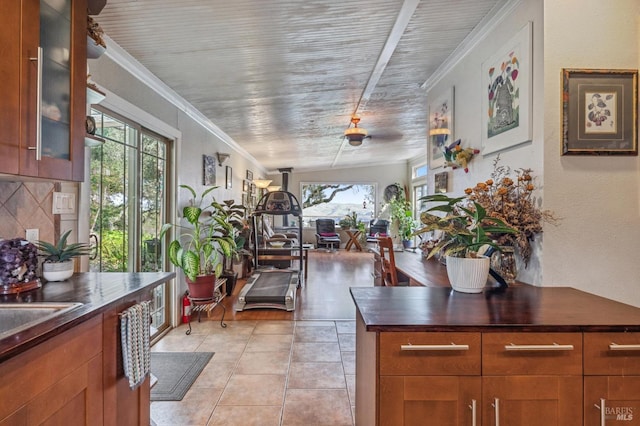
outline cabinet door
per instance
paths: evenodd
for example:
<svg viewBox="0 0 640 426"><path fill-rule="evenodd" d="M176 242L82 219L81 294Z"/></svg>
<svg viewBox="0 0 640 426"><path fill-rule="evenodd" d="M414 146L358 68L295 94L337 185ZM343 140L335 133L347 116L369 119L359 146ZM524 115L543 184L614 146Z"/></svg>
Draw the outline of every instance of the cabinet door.
<svg viewBox="0 0 640 426"><path fill-rule="evenodd" d="M70 0L54 2L43 0L24 0L22 13L21 100L21 124L19 170L19 175L65 180L83 181L84 167L84 126L86 106L86 0Z"/></svg>
<svg viewBox="0 0 640 426"><path fill-rule="evenodd" d="M582 425L582 376L496 376L494 377L484 377L482 382L483 390L482 425L487 426L511 425L526 426L552 425L563 426Z"/></svg>
<svg viewBox="0 0 640 426"><path fill-rule="evenodd" d="M640 376L586 376L584 380L584 412L585 426L597 426L614 425L635 426L640 425Z"/></svg>
<svg viewBox="0 0 640 426"><path fill-rule="evenodd" d="M481 388L481 377L468 376L380 376L380 392L378 404L380 408L380 425L420 425L431 424L441 426L455 426L479 424L481 416L480 408Z"/></svg>
<svg viewBox="0 0 640 426"><path fill-rule="evenodd" d="M18 174L18 166L20 131L20 36L21 28L20 24L21 8L21 2L16 1L3 2L0 17L0 40L2 40L2 47L0 51L0 94L0 115L2 122L0 129L0 173Z"/></svg>

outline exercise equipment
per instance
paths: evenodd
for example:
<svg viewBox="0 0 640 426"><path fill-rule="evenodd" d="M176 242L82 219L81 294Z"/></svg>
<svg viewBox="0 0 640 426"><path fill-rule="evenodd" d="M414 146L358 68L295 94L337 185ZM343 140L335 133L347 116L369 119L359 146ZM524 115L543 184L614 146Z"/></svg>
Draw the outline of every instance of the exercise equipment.
<svg viewBox="0 0 640 426"><path fill-rule="evenodd" d="M251 220L253 231L253 248L255 267L254 273L249 279L239 294L235 309L237 311L256 308L265 308L280 309L291 311L295 309L296 290L300 287L303 277L302 217L302 210L298 201L294 195L287 191L273 191L266 194L261 198L251 216ZM298 238L288 247L271 248L264 238L260 239L264 222L263 215L283 216L283 225L288 226L288 215L293 216L297 222L298 232ZM259 265L261 257L266 258L275 257L286 258L290 261L297 260L297 269L293 269L290 262L288 268L276 269ZM270 256L268 251L278 251L278 256ZM283 255L282 251L289 253Z"/></svg>

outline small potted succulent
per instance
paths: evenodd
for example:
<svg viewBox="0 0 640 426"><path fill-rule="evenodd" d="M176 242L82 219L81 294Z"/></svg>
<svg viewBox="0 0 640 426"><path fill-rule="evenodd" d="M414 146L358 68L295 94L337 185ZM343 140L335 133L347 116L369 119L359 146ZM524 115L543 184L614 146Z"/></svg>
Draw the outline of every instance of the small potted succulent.
<svg viewBox="0 0 640 426"><path fill-rule="evenodd" d="M36 246L40 252L40 255L44 257L44 261L42 265L42 270L43 278L48 281L63 281L71 277L74 271L74 258L84 255L88 255L90 249L88 245L84 243L74 243L68 244L67 240L72 230L67 230L60 238L55 245L45 241L37 241Z"/></svg>

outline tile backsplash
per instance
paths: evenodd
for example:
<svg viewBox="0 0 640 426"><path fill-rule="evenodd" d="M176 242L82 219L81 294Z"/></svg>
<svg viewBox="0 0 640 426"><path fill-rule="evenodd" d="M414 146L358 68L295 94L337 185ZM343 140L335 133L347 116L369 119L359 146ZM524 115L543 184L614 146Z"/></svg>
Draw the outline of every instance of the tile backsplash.
<svg viewBox="0 0 640 426"><path fill-rule="evenodd" d="M4 239L17 238L25 238L25 229L39 229L39 240L54 241L55 229L55 216L52 212L52 199L56 184L49 182L4 182L0 183L0 238Z"/></svg>

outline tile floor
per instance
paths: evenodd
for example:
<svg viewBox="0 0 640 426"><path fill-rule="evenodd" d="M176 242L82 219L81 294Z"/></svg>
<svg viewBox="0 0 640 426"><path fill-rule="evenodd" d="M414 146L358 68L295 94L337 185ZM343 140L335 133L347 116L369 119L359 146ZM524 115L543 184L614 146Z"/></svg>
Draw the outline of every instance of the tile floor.
<svg viewBox="0 0 640 426"><path fill-rule="evenodd" d="M185 325L174 329L153 347L151 351L211 351L216 353L181 402L152 402L151 417L156 425L206 426L213 425L277 425L315 425L354 426L355 384L355 321L229 321L227 328L221 328L218 321L208 321L203 318L202 323L194 322L192 335L185 335Z"/></svg>

